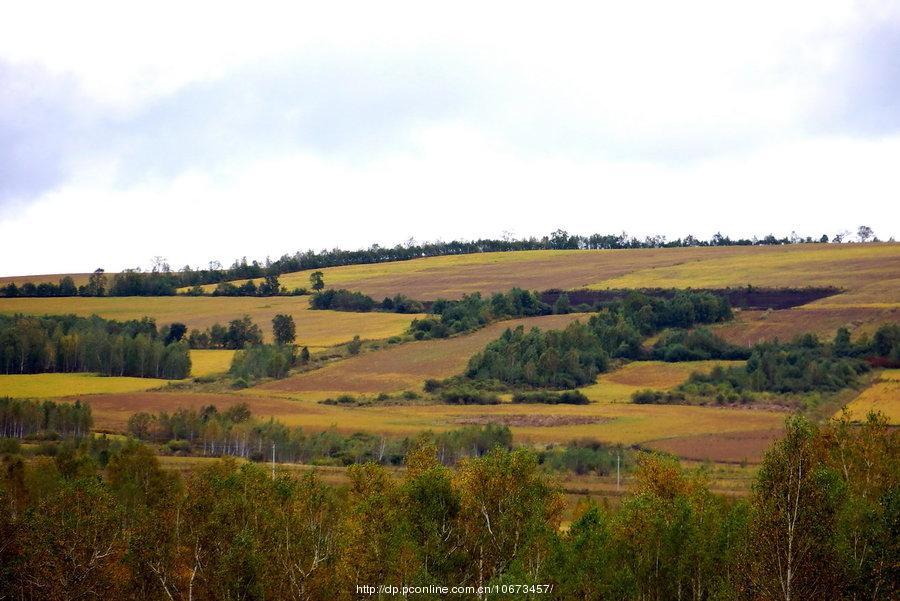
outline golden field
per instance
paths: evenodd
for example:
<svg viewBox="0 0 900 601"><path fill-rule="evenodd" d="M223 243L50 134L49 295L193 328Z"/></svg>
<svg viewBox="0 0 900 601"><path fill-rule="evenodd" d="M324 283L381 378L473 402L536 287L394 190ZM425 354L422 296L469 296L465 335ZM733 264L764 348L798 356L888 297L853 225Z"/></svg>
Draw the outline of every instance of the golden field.
<svg viewBox="0 0 900 601"><path fill-rule="evenodd" d="M139 319L144 316L155 318L158 325L175 322L185 323L190 328L204 329L217 322L226 325L228 321L248 315L261 327L267 337L271 337L271 320L278 313L290 314L296 323L297 344L309 346L311 350L328 347L350 341L356 334L365 339L379 339L402 334L416 316L391 313L359 313L309 310L308 297L203 297L169 296L165 297L118 297L0 298L0 314L26 313L39 315L72 313L83 316L95 314L105 318L122 320Z"/></svg>
<svg viewBox="0 0 900 601"><path fill-rule="evenodd" d="M725 367L741 365L743 361L701 361L674 363L669 363L658 361L643 361L629 363L614 371L602 374L597 378L597 383L579 389L593 402L608 403L629 403L633 393L644 389L667 390L675 387L684 382L694 372L709 373L717 364Z"/></svg>
<svg viewBox="0 0 900 601"><path fill-rule="evenodd" d="M208 376L228 372L235 350L213 349L207 350L193 349L190 352L191 364L191 377Z"/></svg>
<svg viewBox="0 0 900 601"><path fill-rule="evenodd" d="M864 390L847 406L851 419L864 421L870 411L877 411L883 413L887 418L890 424L900 425L900 369L888 369L880 373L878 378L869 387ZM842 412L838 412L834 417L839 417Z"/></svg>
<svg viewBox="0 0 900 601"><path fill-rule="evenodd" d="M816 307L850 306L880 308L900 307L900 243L871 243L867 244L811 244L776 246L670 248L662 249L590 250L500 252L426 258L403 261L321 269L327 286L359 290L379 299L400 292L417 299L457 298L466 293L504 291L514 286L535 290L592 288L715 288L752 285L762 287L834 286L845 289L845 293L810 304ZM309 286L309 271L280 275L281 283L289 288Z"/></svg>
<svg viewBox="0 0 900 601"><path fill-rule="evenodd" d="M55 398L76 395L86 395L112 393L128 393L148 390L165 386L170 380L129 377L106 377L85 373L44 373L42 374L20 374L0 375L0 397L7 396L17 398Z"/></svg>
<svg viewBox="0 0 900 601"><path fill-rule="evenodd" d="M781 427L785 416L783 412L764 410L683 406L594 403L589 405L521 405L509 403L479 406L431 405L347 407L320 404L312 400L297 400L256 394L160 392L75 396L92 406L96 429L122 432L130 415L137 411L173 411L182 407L198 409L210 404L223 408L245 401L258 418L274 417L291 426L299 426L315 431L334 427L340 431L350 433L363 430L387 435L406 436L425 430L443 431L467 424L494 422L509 424L519 442L560 443L579 438L593 438L613 443L636 444L674 437L758 430L772 430Z"/></svg>

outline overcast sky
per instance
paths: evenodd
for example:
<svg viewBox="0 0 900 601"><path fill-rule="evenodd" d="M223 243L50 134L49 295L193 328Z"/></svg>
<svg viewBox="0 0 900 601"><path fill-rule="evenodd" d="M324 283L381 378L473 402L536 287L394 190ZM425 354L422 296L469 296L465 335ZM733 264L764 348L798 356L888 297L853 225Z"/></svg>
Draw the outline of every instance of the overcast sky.
<svg viewBox="0 0 900 601"><path fill-rule="evenodd" d="M867 223L883 239L900 234L900 4L893 2L812 1L555 3L369 2L274 3L172 2L136 3L44 2L31 1L0 6L0 275L66 272L148 265L161 254L174 266L270 256L311 248L353 248L415 240L542 235L560 227L576 233L611 232L708 237L718 231L735 236L833 233Z"/></svg>

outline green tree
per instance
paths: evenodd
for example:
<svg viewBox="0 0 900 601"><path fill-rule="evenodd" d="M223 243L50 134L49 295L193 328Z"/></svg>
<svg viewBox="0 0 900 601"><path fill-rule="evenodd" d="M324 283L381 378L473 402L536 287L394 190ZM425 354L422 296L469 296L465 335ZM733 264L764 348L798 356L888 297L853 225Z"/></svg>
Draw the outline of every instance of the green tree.
<svg viewBox="0 0 900 601"><path fill-rule="evenodd" d="M105 294L107 286L107 278L102 268L98 268L89 278L89 280L85 290L87 296L102 296Z"/></svg>
<svg viewBox="0 0 900 601"><path fill-rule="evenodd" d="M312 289L317 292L321 291L325 286L323 273L320 271L315 271L310 274L309 278Z"/></svg>
<svg viewBox="0 0 900 601"><path fill-rule="evenodd" d="M274 340L277 344L290 344L294 342L296 338L296 327L292 316L285 314L278 314L272 319Z"/></svg>
<svg viewBox="0 0 900 601"><path fill-rule="evenodd" d="M835 529L838 512L845 489L837 473L827 467L823 448L815 443L817 428L803 417L792 417L787 420L784 438L773 446L766 455L753 488L751 524L749 546L754 551L750 556L750 584L756 598L792 600L840 598L840 572L835 543Z"/></svg>

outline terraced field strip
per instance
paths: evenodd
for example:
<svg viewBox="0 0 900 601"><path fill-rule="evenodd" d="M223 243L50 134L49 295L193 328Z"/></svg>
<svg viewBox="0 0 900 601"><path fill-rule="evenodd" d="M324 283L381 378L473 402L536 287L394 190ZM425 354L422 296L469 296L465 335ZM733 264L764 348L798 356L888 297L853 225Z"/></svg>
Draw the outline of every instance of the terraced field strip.
<svg viewBox="0 0 900 601"><path fill-rule="evenodd" d="M867 418L868 413L872 411L879 411L886 416L890 424L900 425L900 369L887 369L880 373L877 379L867 388L860 393L847 407L852 419L863 421ZM837 412L834 417L839 417L842 412Z"/></svg>
<svg viewBox="0 0 900 601"><path fill-rule="evenodd" d="M17 398L54 398L77 395L112 393L127 393L148 390L165 386L170 380L129 377L107 377L86 373L46 373L42 374L24 374L0 375L0 397L7 396Z"/></svg>
<svg viewBox="0 0 900 601"><path fill-rule="evenodd" d="M185 323L189 328L205 329L215 323L223 324L247 314L261 327L267 337L271 338L271 320L276 314L283 313L293 315L297 332L297 344L309 346L311 350L324 348L350 341L356 334L365 339L380 339L403 333L417 315L404 315L392 313L359 313L309 310L307 297L202 297L171 296L167 297L118 297L100 298L86 297L42 298L0 298L0 314L25 313L39 315L72 313L83 316L95 314L105 318L122 320L135 319L148 316L156 319L159 325L175 322Z"/></svg>
<svg viewBox="0 0 900 601"><path fill-rule="evenodd" d="M316 399L342 394L367 394L408 390L420 391L425 380L431 378L441 379L461 373L472 355L482 350L486 344L500 336L505 329L522 325L528 328L559 329L577 319L586 320L586 315L570 314L527 318L494 323L471 334L446 339L412 342L367 353L331 364L320 369L264 384L250 390L252 394L272 392L297 398Z"/></svg>

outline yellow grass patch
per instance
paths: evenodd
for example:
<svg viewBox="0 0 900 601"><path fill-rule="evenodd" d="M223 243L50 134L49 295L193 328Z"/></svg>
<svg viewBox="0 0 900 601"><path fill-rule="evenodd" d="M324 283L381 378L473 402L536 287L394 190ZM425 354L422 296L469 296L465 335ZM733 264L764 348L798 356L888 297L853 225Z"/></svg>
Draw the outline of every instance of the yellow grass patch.
<svg viewBox="0 0 900 601"><path fill-rule="evenodd" d="M45 373L43 374L26 374L0 375L0 397L7 396L18 398L54 398L72 395L110 393L124 393L148 390L164 386L169 380L131 377L106 377L84 373Z"/></svg>
<svg viewBox="0 0 900 601"><path fill-rule="evenodd" d="M900 424L900 369L889 369L883 371L875 381L850 403L847 407L852 419L861 421L866 419L868 413L872 411L879 411L887 417L889 423L896 425ZM840 417L840 411L834 417Z"/></svg>
<svg viewBox="0 0 900 601"><path fill-rule="evenodd" d="M656 361L631 362L614 371L599 375L597 383L580 389L591 401L602 403L629 403L633 392L645 389L668 390L684 382L695 371L707 373L716 365L728 366L741 365L742 361L702 361L671 363Z"/></svg>
<svg viewBox="0 0 900 601"><path fill-rule="evenodd" d="M403 333L413 319L421 316L390 313L359 313L309 310L308 297L201 297L172 296L168 297L48 298L0 298L0 313L7 314L23 313L40 315L72 313L83 316L95 314L105 318L122 320L135 319L148 316L156 319L158 324L181 322L192 328L204 329L217 322L223 324L247 314L262 328L267 337L271 338L271 320L276 314L283 313L292 315L296 324L297 344L318 349L347 342L357 335L364 339L380 339Z"/></svg>
<svg viewBox="0 0 900 601"><path fill-rule="evenodd" d="M228 372L235 350L218 349L214 350L192 349L190 352L191 364L191 377L212 375Z"/></svg>
<svg viewBox="0 0 900 601"><path fill-rule="evenodd" d="M726 254L721 256L711 253L705 256L698 256L673 265L638 269L624 275L594 283L591 288L638 288L642 287L683 288L712 288L749 285L771 287L833 286L847 289L846 293L811 303L809 307L826 306L866 306L881 307L900 306L900 243L883 244L803 245L746 247L743 252Z"/></svg>
<svg viewBox="0 0 900 601"><path fill-rule="evenodd" d="M503 421L517 416L511 428L520 441L541 443L562 442L585 437L616 443L633 444L669 437L773 429L781 426L785 414L767 410L715 408L708 407L618 404L562 405L515 405L510 403L488 406L421 405L395 406L345 407L320 404L312 400L293 400L259 395L167 392L149 392L119 395L98 395L81 397L93 407L96 428L119 431L124 428L129 415L137 411L173 411L180 407L200 408L211 403L221 408L245 401L258 418L274 417L291 426L300 426L312 430L324 430L333 426L343 432L367 431L400 436L412 435L423 430L441 431L456 428L473 418L483 421ZM534 426L517 418L524 414L533 418Z"/></svg>

